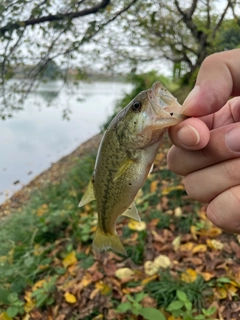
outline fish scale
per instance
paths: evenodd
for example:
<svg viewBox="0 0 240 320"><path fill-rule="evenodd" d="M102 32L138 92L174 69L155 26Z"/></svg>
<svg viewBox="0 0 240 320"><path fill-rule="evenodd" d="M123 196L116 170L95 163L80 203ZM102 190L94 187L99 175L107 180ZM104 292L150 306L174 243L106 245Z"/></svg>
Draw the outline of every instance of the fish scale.
<svg viewBox="0 0 240 320"><path fill-rule="evenodd" d="M115 251L126 255L126 252L116 231L116 223L117 219L121 214L139 221L140 219L134 201L136 194L145 182L161 144L161 137L167 128L178 123L186 118L179 114L180 106L175 98L157 81L151 88L140 93L121 111L117 115L112 121L104 134L98 150L93 176L88 185L86 191L81 200L79 206L83 206L94 199L97 201L98 224L95 236L93 242L93 248L96 252L111 248Z"/></svg>

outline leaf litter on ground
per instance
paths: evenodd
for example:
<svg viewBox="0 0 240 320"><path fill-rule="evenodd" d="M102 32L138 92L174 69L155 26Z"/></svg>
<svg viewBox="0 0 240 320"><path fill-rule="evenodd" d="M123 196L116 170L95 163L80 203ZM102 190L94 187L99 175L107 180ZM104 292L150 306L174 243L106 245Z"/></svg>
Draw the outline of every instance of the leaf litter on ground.
<svg viewBox="0 0 240 320"><path fill-rule="evenodd" d="M173 320L188 319L239 319L240 309L239 295L240 291L240 245L238 236L226 234L211 224L207 219L204 206L190 199L185 192L180 178L166 168L166 154L170 145L166 138L156 160L154 169L143 188L138 195L136 201L142 220L141 224L121 216L117 225L117 230L127 250L127 258L110 251L99 254L91 252L91 244L96 228L97 219L95 203L88 204L81 210L77 209L77 205L91 172L94 161L94 155L76 160L70 172L63 179L36 192L25 206L2 223L0 234L0 320L23 319L54 319L58 320L93 319L156 319L156 315L161 319Z"/></svg>

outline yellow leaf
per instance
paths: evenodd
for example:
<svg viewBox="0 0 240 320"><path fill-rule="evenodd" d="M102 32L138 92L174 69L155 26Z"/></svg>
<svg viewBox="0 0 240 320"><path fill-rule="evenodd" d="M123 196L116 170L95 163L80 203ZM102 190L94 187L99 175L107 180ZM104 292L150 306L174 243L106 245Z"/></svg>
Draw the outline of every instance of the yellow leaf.
<svg viewBox="0 0 240 320"><path fill-rule="evenodd" d="M182 236L180 235L181 236L177 236L172 242L173 247L174 251L177 251L179 249L181 242L181 240Z"/></svg>
<svg viewBox="0 0 240 320"><path fill-rule="evenodd" d="M92 283L93 279L92 281L92 276L91 275L87 273L85 276L84 275L81 281L81 285L82 283L83 287L87 287L88 285Z"/></svg>
<svg viewBox="0 0 240 320"><path fill-rule="evenodd" d="M95 317L91 319L93 320L99 320L103 319L103 314L100 314Z"/></svg>
<svg viewBox="0 0 240 320"><path fill-rule="evenodd" d="M0 320L13 320L13 318L9 316L8 315L5 311L4 313L0 314Z"/></svg>
<svg viewBox="0 0 240 320"><path fill-rule="evenodd" d="M46 204L44 204L38 208L37 212L37 216L41 216L45 214L48 210L48 205Z"/></svg>
<svg viewBox="0 0 240 320"><path fill-rule="evenodd" d="M231 280L231 282L230 283L234 286L240 288L240 283L236 278L235 280Z"/></svg>
<svg viewBox="0 0 240 320"><path fill-rule="evenodd" d="M177 217L181 217L182 215L182 211L181 207L176 207L174 210L174 215Z"/></svg>
<svg viewBox="0 0 240 320"><path fill-rule="evenodd" d="M144 264L144 269L145 273L149 276L152 276L158 272L159 268L159 267L155 265L152 261L146 261Z"/></svg>
<svg viewBox="0 0 240 320"><path fill-rule="evenodd" d="M171 315L166 319L169 320L182 320L182 318L180 317L176 317L172 315Z"/></svg>
<svg viewBox="0 0 240 320"><path fill-rule="evenodd" d="M111 287L106 284L102 281L100 281L95 284L96 289L98 289L102 295L108 295L111 291Z"/></svg>
<svg viewBox="0 0 240 320"><path fill-rule="evenodd" d="M154 193L157 189L157 188L159 181L157 180L153 181L152 181L150 185L150 193Z"/></svg>
<svg viewBox="0 0 240 320"><path fill-rule="evenodd" d="M146 229L146 223L144 222L139 222L131 219L129 223L128 224L129 229L136 231L142 231Z"/></svg>
<svg viewBox="0 0 240 320"><path fill-rule="evenodd" d="M36 305L36 302L31 300L30 300L26 302L24 306L24 309L26 313L28 313L34 309Z"/></svg>
<svg viewBox="0 0 240 320"><path fill-rule="evenodd" d="M225 286L227 290L228 294L229 292L231 296L236 296L236 293L238 290L236 287L231 284L226 284Z"/></svg>
<svg viewBox="0 0 240 320"><path fill-rule="evenodd" d="M134 273L131 269L127 268L121 268L117 270L116 270L115 274L117 278L121 279L122 280L128 278L129 278L134 275Z"/></svg>
<svg viewBox="0 0 240 320"><path fill-rule="evenodd" d="M197 240L198 239L197 234L198 234L196 228L197 227L192 225L190 228L190 231L192 236L194 240Z"/></svg>
<svg viewBox="0 0 240 320"><path fill-rule="evenodd" d="M208 281L215 277L215 275L209 272L201 272L200 275L205 279L203 280Z"/></svg>
<svg viewBox="0 0 240 320"><path fill-rule="evenodd" d="M46 279L43 279L38 281L33 285L32 290L32 291L36 291L35 290L40 288L44 286L43 285L47 282Z"/></svg>
<svg viewBox="0 0 240 320"><path fill-rule="evenodd" d="M75 251L73 251L67 255L62 262L65 269L66 268L78 262L77 261L77 260Z"/></svg>
<svg viewBox="0 0 240 320"><path fill-rule="evenodd" d="M159 276L155 274L155 275L149 277L142 280L141 283L143 285L145 285L150 282L154 280Z"/></svg>
<svg viewBox="0 0 240 320"><path fill-rule="evenodd" d="M180 251L192 251L193 247L194 249L195 244L192 242L187 242L187 243L180 245L179 248Z"/></svg>
<svg viewBox="0 0 240 320"><path fill-rule="evenodd" d="M34 247L34 255L37 256L41 255L44 251L44 248L38 244L35 244Z"/></svg>
<svg viewBox="0 0 240 320"><path fill-rule="evenodd" d="M181 280L187 283L191 283L195 281L197 277L197 275L196 271L190 268L188 268L185 272L181 274Z"/></svg>
<svg viewBox="0 0 240 320"><path fill-rule="evenodd" d="M201 244L197 245L192 249L192 253L205 252L207 251L207 245L205 244Z"/></svg>
<svg viewBox="0 0 240 320"><path fill-rule="evenodd" d="M217 240L213 239L208 239L206 240L208 247L210 247L211 249L218 250L222 250L224 246L223 243Z"/></svg>
<svg viewBox="0 0 240 320"><path fill-rule="evenodd" d="M176 185L178 186L166 187L162 190L162 195L167 195L171 192L177 190L184 190L184 186L182 185Z"/></svg>
<svg viewBox="0 0 240 320"><path fill-rule="evenodd" d="M159 268L167 268L171 266L171 261L168 256L164 255L159 255L159 256L155 258L153 262L154 264L155 265Z"/></svg>
<svg viewBox="0 0 240 320"><path fill-rule="evenodd" d="M24 295L24 298L26 302L28 302L32 300L32 292L30 291L26 291Z"/></svg>
<svg viewBox="0 0 240 320"><path fill-rule="evenodd" d="M215 293L218 299L225 299L227 296L227 290L223 287L219 287L215 288Z"/></svg>
<svg viewBox="0 0 240 320"><path fill-rule="evenodd" d="M67 302L73 304L77 302L77 301L76 297L72 294L68 292L65 292L64 297L66 301Z"/></svg>

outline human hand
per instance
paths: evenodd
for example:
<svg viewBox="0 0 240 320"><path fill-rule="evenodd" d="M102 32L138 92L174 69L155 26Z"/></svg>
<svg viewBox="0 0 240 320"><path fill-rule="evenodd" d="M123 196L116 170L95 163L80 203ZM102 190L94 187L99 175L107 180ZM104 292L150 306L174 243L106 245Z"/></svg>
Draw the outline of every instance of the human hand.
<svg viewBox="0 0 240 320"><path fill-rule="evenodd" d="M172 141L175 145L170 150L168 154L168 160L169 168L176 173L185 176L184 183L187 192L191 198L199 201L208 203L207 210L207 215L212 222L219 227L227 231L234 232L240 232L240 49L238 49L219 53L212 55L205 59L200 69L197 79L195 87L184 102L183 107L183 114L194 117L188 119L169 129L169 134ZM230 100L227 99L236 96Z"/></svg>

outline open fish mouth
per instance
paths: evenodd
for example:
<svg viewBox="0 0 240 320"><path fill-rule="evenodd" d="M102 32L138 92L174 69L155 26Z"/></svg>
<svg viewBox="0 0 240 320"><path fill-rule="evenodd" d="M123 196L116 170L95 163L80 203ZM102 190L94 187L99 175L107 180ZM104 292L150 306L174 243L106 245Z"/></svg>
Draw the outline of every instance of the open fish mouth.
<svg viewBox="0 0 240 320"><path fill-rule="evenodd" d="M148 92L148 97L152 107L157 116L159 117L163 116L163 114L167 115L167 114L173 117L182 118L180 119L185 119L186 117L180 114L181 105L178 103L176 98L159 82L155 82L152 87Z"/></svg>

